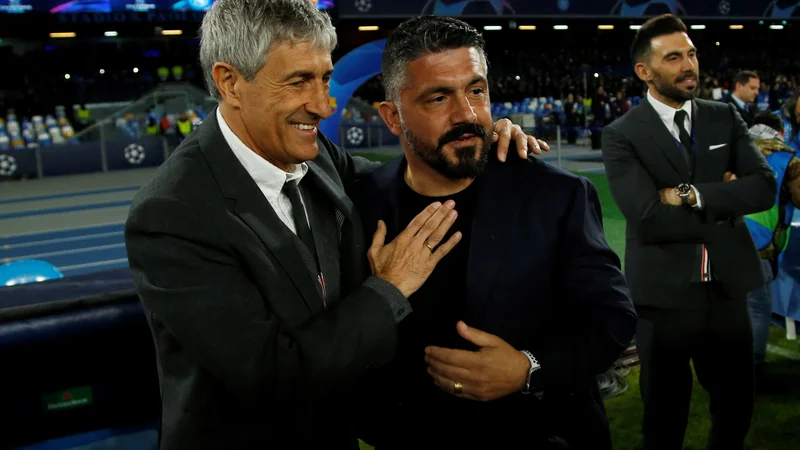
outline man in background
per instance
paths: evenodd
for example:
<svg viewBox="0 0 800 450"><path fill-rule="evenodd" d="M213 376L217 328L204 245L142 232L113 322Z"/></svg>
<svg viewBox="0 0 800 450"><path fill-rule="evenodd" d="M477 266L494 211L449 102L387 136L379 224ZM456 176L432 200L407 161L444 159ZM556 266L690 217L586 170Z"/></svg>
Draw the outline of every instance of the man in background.
<svg viewBox="0 0 800 450"><path fill-rule="evenodd" d="M764 284L760 261L743 217L772 207L776 193L775 175L753 143L744 121L731 104L696 99L700 83L697 51L683 22L674 15L662 15L649 20L638 30L630 49L637 76L649 86L645 101L604 129L602 149L610 190L627 222L626 273L639 318L636 340L641 363L640 387L644 403L643 433L645 450L680 450L683 445L693 381L691 361L699 381L709 395L712 426L708 442L710 450L741 450L750 425L754 402L752 336L746 301L747 292Z"/></svg>
<svg viewBox="0 0 800 450"><path fill-rule="evenodd" d="M745 70L737 73L733 79L734 85L734 90L728 102L734 105L746 124L748 128L754 126L754 114L755 102L759 95L760 81L758 74L752 71Z"/></svg>
<svg viewBox="0 0 800 450"><path fill-rule="evenodd" d="M771 388L764 383L766 353L769 337L769 331L772 320L772 311L773 301L771 285L777 275L789 237L794 210L800 203L800 162L795 151L785 144L783 122L779 116L767 111L756 116L750 132L756 145L774 172L779 190L772 207L764 211L747 215L746 222L758 250L765 278L765 284L748 293L748 306L753 332L753 342L756 385L759 390Z"/></svg>
<svg viewBox="0 0 800 450"><path fill-rule="evenodd" d="M410 297L415 309L398 327L398 356L365 387L363 438L380 450L426 448L561 448L593 450L611 449L608 424L595 376L607 370L628 346L637 322L618 258L606 243L597 191L590 181L532 158L499 163L488 135L492 121L483 37L470 25L452 18L427 16L408 20L391 34L383 54L383 78L387 100L380 105L381 118L402 143L405 153L356 184L353 199L364 220L367 236L377 232L379 241L395 238L421 204L454 201L458 209L448 235L460 236L459 244L437 267L423 287ZM512 189L517 195L497 196Z"/></svg>

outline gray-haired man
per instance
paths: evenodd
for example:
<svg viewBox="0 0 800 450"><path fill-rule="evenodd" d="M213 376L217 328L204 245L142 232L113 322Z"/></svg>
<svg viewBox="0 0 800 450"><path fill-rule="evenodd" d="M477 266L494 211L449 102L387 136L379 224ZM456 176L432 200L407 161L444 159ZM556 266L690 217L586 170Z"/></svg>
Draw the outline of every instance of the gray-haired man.
<svg viewBox="0 0 800 450"><path fill-rule="evenodd" d="M190 135L135 198L126 227L129 261L156 345L163 404L161 450L179 449L358 448L351 424L349 386L358 375L391 359L395 353L396 324L412 310L407 297L417 290L443 256L457 243L458 237L442 241L453 220L453 204L433 204L420 213L401 236L386 245L378 232L370 247L364 236L360 218L345 193L358 176L369 172L375 165L342 152L316 130L321 120L329 116L328 84L333 68L330 53L337 41L330 19L307 0L217 0L202 23L200 56L210 91L220 102L198 130ZM368 249L373 277L363 280ZM505 120L501 134L520 131ZM520 134L519 139L534 148L536 140Z"/></svg>

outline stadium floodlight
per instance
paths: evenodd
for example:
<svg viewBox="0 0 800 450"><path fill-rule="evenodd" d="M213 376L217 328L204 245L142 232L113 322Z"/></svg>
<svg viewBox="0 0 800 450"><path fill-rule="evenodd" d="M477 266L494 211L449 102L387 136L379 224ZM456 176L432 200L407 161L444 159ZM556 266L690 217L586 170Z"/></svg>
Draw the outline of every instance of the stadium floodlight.
<svg viewBox="0 0 800 450"><path fill-rule="evenodd" d="M379 30L379 26L359 26L358 29L360 31L377 31Z"/></svg>
<svg viewBox="0 0 800 450"><path fill-rule="evenodd" d="M517 28L520 30L529 31L536 30L536 26L534 25L521 25Z"/></svg>
<svg viewBox="0 0 800 450"><path fill-rule="evenodd" d="M703 30L707 27L704 25L691 25L691 29L694 30Z"/></svg>
<svg viewBox="0 0 800 450"><path fill-rule="evenodd" d="M495 31L502 30L502 26L498 25L486 25L488 26L484 26L484 30L489 31Z"/></svg>
<svg viewBox="0 0 800 450"><path fill-rule="evenodd" d="M53 32L48 35L52 38L72 38L76 37L76 33L74 32Z"/></svg>
<svg viewBox="0 0 800 450"><path fill-rule="evenodd" d="M780 30L784 29L784 26L782 25L770 25L770 29L775 30Z"/></svg>
<svg viewBox="0 0 800 450"><path fill-rule="evenodd" d="M114 37L118 36L118 32L116 31L107 31L103 34L107 37Z"/></svg>

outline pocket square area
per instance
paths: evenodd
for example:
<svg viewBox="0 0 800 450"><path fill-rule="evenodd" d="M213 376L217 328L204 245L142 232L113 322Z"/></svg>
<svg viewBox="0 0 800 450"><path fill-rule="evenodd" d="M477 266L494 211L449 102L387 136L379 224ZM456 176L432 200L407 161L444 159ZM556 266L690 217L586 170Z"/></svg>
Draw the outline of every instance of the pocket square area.
<svg viewBox="0 0 800 450"><path fill-rule="evenodd" d="M727 145L727 143L722 143L724 144L711 145L709 148L709 150L714 150L723 147Z"/></svg>

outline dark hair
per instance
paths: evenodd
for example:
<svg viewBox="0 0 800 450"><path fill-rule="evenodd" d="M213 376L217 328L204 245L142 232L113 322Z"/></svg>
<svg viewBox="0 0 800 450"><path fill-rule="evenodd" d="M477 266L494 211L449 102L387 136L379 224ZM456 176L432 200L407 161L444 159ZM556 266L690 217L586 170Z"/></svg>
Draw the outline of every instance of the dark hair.
<svg viewBox="0 0 800 450"><path fill-rule="evenodd" d="M421 57L443 51L467 47L473 47L483 54L484 62L489 63L485 53L485 42L482 36L475 28L464 22L455 18L438 16L420 16L408 20L401 24L390 36L383 52L382 63L383 84L387 99L391 101L397 101L404 82L406 68L409 63Z"/></svg>
<svg viewBox="0 0 800 450"><path fill-rule="evenodd" d="M787 137L787 141L791 141L800 134L800 118L797 114L797 104L800 97L800 91L797 91L790 96L784 104L781 110L784 117L789 120L792 127L792 136Z"/></svg>
<svg viewBox="0 0 800 450"><path fill-rule="evenodd" d="M768 127L782 133L784 132L784 128L783 121L780 116L769 111L764 111L757 114L754 119L754 125L760 124Z"/></svg>
<svg viewBox="0 0 800 450"><path fill-rule="evenodd" d="M651 41L656 38L662 36L680 32L687 32L687 28L681 19L674 15L670 14L665 14L650 19L644 23L635 35L630 51L632 61L634 65L648 58L651 50Z"/></svg>
<svg viewBox="0 0 800 450"><path fill-rule="evenodd" d="M748 70L744 70L739 72L735 75L733 79L735 88L737 84L745 85L753 78L760 79L759 75L756 72Z"/></svg>

